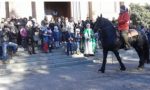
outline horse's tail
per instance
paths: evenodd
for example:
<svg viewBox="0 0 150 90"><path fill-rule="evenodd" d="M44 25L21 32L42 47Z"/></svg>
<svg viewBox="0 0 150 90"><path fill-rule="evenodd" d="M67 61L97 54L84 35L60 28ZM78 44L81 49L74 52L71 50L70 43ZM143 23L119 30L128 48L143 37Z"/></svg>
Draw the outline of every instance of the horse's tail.
<svg viewBox="0 0 150 90"><path fill-rule="evenodd" d="M150 54L149 49L149 45L147 37L146 38L145 43L143 45L144 55L146 63L150 63L149 54Z"/></svg>

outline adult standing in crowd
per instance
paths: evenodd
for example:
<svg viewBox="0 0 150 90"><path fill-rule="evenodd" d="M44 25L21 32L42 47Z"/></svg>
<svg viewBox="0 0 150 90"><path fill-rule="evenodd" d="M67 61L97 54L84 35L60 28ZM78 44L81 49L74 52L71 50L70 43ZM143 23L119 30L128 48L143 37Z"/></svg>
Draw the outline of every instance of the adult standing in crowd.
<svg viewBox="0 0 150 90"><path fill-rule="evenodd" d="M58 17L56 22L56 26L58 26L59 34L60 35L59 38L60 44L62 41L62 27L63 27L61 18L59 17Z"/></svg>
<svg viewBox="0 0 150 90"><path fill-rule="evenodd" d="M69 23L68 30L67 30L69 34L70 32L70 34L74 39L75 36L75 32L74 27L75 29L75 24L73 18L74 17L71 17Z"/></svg>
<svg viewBox="0 0 150 90"><path fill-rule="evenodd" d="M65 43L68 39L67 35L69 30L69 21L67 17L65 19L63 30L64 29L63 33L64 31L63 36Z"/></svg>
<svg viewBox="0 0 150 90"><path fill-rule="evenodd" d="M65 24L66 26L65 21L65 19L62 15L61 18L61 26L62 24L61 29L62 36L61 34L61 36L62 40L61 38L62 42L65 42L65 35L66 31Z"/></svg>
<svg viewBox="0 0 150 90"><path fill-rule="evenodd" d="M27 23L28 37L28 44L30 40L31 42L32 50L32 54L35 54L35 48L34 45L35 47L34 42L34 36L33 38L34 34L34 27L35 29L34 24L35 24L34 21L33 21L31 16L30 15L28 22Z"/></svg>
<svg viewBox="0 0 150 90"><path fill-rule="evenodd" d="M51 17L49 23L49 28L53 31L54 30L55 22L54 17Z"/></svg>
<svg viewBox="0 0 150 90"><path fill-rule="evenodd" d="M46 16L45 15L44 20L41 21L41 26L45 26L45 25L49 24L48 17Z"/></svg>
<svg viewBox="0 0 150 90"><path fill-rule="evenodd" d="M94 33L92 29L91 28L89 23L87 23L86 26L86 28L83 33L84 35L84 40L85 38L84 43L84 56L93 56L94 55L93 44L93 39Z"/></svg>
<svg viewBox="0 0 150 90"><path fill-rule="evenodd" d="M28 35L26 27L23 25L22 26L20 30L21 39L21 41L22 39L21 44L25 51L26 49L27 51L27 41Z"/></svg>
<svg viewBox="0 0 150 90"><path fill-rule="evenodd" d="M2 40L3 42L2 37L2 25L0 21L0 59L2 55Z"/></svg>
<svg viewBox="0 0 150 90"><path fill-rule="evenodd" d="M7 53L7 49L8 47L12 47L14 54L17 50L18 46L17 44L10 41L10 37L9 32L10 34L10 29L8 24L9 23L5 24L2 30L1 36L2 44L2 53L3 51L2 58L5 60L7 60L8 57Z"/></svg>
<svg viewBox="0 0 150 90"><path fill-rule="evenodd" d="M12 42L17 43L18 31L14 24L14 22L10 21L9 25L10 31L9 35L10 37L10 42Z"/></svg>

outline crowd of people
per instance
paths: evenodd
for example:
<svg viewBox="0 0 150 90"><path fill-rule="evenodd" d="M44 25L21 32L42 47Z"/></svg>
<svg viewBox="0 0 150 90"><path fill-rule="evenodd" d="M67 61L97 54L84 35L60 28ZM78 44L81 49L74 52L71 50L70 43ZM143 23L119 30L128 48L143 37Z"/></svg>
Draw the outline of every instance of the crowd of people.
<svg viewBox="0 0 150 90"><path fill-rule="evenodd" d="M100 33L99 35L98 31L94 30L94 21L90 20L88 16L84 22L84 20L80 20L76 22L74 20L72 16L71 18L60 16L62 17L52 17L49 19L46 15L44 18L41 22L42 23L37 23L36 19L31 17L27 18L6 18L8 19L3 18L1 19L0 26L0 56L2 60L7 60L9 57L9 51L16 53L19 46L20 47L21 47L30 54L35 54L37 53L35 47L45 53L51 53L53 49L57 49L63 47L61 46L65 46L65 50L66 55L74 54L75 51L78 54L83 53L85 57L92 56L93 56L96 51L96 48L99 47ZM120 31L120 35L123 37L126 49L130 48L130 46L128 42L128 38L127 36L130 25L129 26L130 17L128 13L128 11L124 5L120 7L120 12L119 17L117 21L117 24L113 19L112 24ZM134 26L134 29L142 31L147 37L150 44L150 30L141 25L136 25L138 26Z"/></svg>
<svg viewBox="0 0 150 90"><path fill-rule="evenodd" d="M53 48L54 49L61 48L63 44L65 47L65 51L66 55L74 54L75 51L77 54L84 53L85 56L93 56L95 52L96 44L96 39L97 41L93 28L93 22L87 16L87 20L83 21L79 21L75 23L72 17L71 18L63 17L59 17L55 18L51 17L50 21L49 19L46 15L44 18L39 25L34 17L33 19L31 16L28 18L18 18L20 19L14 18L6 18L8 19L3 18L1 19L0 26L0 52L1 50L0 56L2 60L7 60L9 57L9 53L8 55L9 49L8 51L9 47L11 49L13 53L16 53L18 48L24 48L24 51L26 51L30 54L34 54L38 53L36 51L37 49L40 50L45 53L51 53Z"/></svg>

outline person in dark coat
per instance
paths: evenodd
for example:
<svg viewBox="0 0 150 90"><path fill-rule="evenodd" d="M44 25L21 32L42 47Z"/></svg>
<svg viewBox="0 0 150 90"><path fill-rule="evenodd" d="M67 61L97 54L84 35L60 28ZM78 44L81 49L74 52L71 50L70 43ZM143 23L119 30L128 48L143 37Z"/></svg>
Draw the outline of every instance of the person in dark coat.
<svg viewBox="0 0 150 90"><path fill-rule="evenodd" d="M34 31L35 33L34 28L34 23L31 16L30 18L29 16L29 19L27 23L27 28L28 32L27 30L28 35L28 39L27 42L30 43L31 43L32 49L32 54L36 54L35 51L35 45L33 35L34 37Z"/></svg>

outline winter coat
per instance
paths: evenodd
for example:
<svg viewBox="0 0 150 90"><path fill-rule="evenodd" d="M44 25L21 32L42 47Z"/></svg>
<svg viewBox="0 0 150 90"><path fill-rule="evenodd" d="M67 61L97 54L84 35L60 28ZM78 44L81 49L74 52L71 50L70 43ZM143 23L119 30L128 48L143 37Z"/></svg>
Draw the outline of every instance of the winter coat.
<svg viewBox="0 0 150 90"><path fill-rule="evenodd" d="M129 30L129 25L130 17L128 12L126 12L128 11L124 12L119 15L118 22L118 30L120 31L125 30Z"/></svg>

